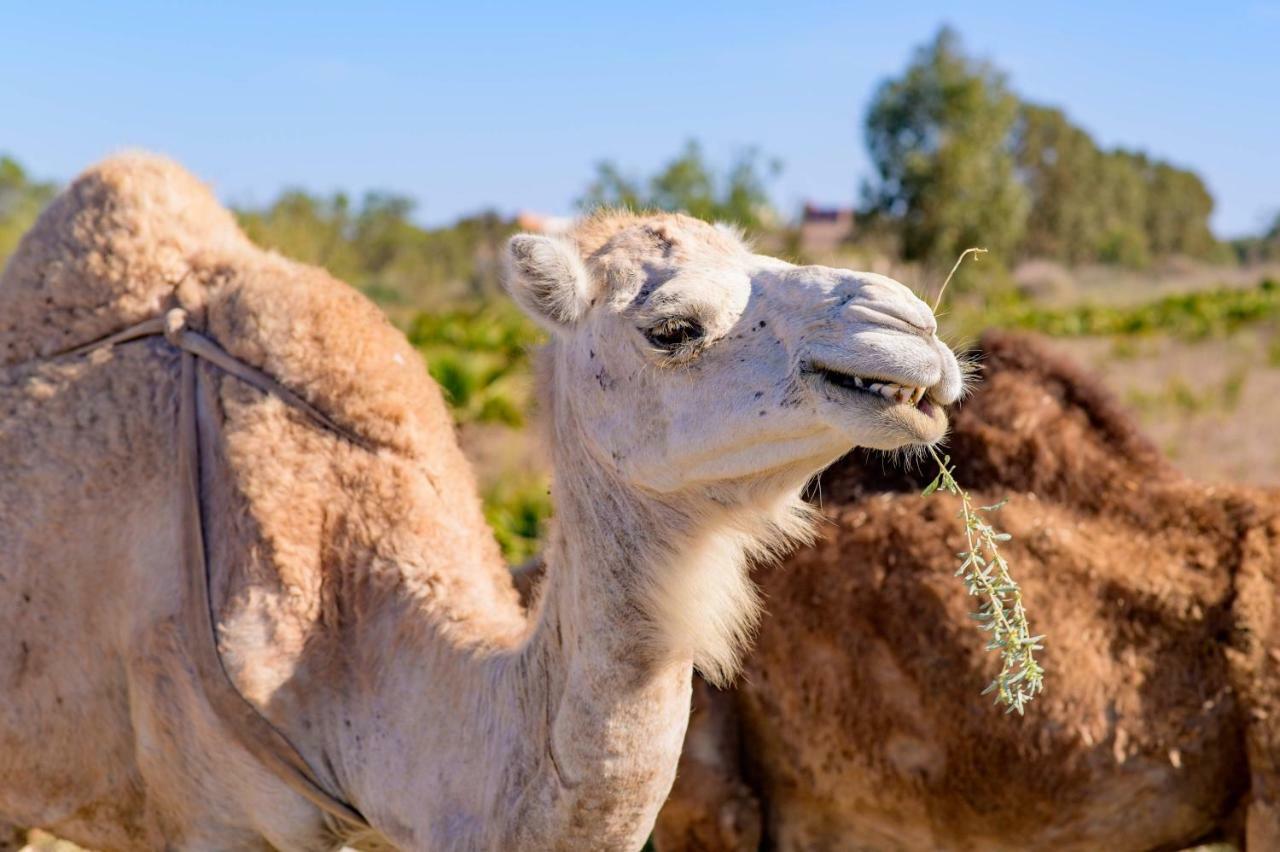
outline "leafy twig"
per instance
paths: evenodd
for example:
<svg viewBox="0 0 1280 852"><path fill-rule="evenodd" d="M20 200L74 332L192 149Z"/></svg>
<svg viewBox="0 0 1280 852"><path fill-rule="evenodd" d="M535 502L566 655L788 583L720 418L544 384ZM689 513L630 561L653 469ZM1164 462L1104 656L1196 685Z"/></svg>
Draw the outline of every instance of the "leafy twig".
<svg viewBox="0 0 1280 852"><path fill-rule="evenodd" d="M983 514L997 511L1005 501L989 506L974 507L969 496L955 481L949 455L940 457L934 447L929 450L940 471L922 494L927 496L940 489L961 498L960 517L964 523L968 549L958 555L962 562L956 576L962 576L969 594L983 599L977 611L971 615L991 637L986 650L1000 650L1002 665L1001 671L982 694L996 693L995 703L1005 705L1008 712L1023 713L1025 705L1042 690L1043 669L1034 658L1034 652L1042 648L1041 641L1044 637L1031 635L1022 602L1020 588L1009 573L1008 564L998 550L998 543L1011 539L1010 534L998 532L983 518Z"/></svg>

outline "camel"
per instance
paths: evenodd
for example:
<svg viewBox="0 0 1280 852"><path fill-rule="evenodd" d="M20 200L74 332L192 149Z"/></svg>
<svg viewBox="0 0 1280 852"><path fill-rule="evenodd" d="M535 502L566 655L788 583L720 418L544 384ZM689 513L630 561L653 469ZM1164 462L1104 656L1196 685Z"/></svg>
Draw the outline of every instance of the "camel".
<svg viewBox="0 0 1280 852"><path fill-rule="evenodd" d="M547 577L532 608L523 608L488 527L439 391L410 345L363 296L324 273L253 247L205 188L174 163L146 155L123 155L86 172L56 199L25 239L0 280L0 609L7 630L0 646L0 821L38 827L95 849L327 849L339 846L438 850L640 848L672 783L688 717L693 669L719 683L731 678L760 610L748 568L805 536L809 518L799 492L815 473L855 445L889 449L938 441L962 386L958 360L937 337L933 313L903 285L882 276L793 264L755 254L736 233L679 215L598 214L564 237L517 235L507 245L509 293L552 337L541 359L539 391L555 474Z"/></svg>
<svg viewBox="0 0 1280 852"><path fill-rule="evenodd" d="M954 575L963 537L955 498L920 497L933 465L902 466L857 450L822 475L820 494L828 523L819 543L758 577L770 608L736 689L722 692L700 682L675 788L654 835L658 850L1111 850L1178 849L1218 837L1254 851L1280 847L1280 493L1192 482L1173 469L1094 378L1057 354L1042 340L993 331L981 341L984 381L956 412L950 443L958 481L982 504L1010 498L994 521L1014 536L1002 549L1021 583L1034 632L1045 634L1045 690L1021 716L1002 714L981 691L998 665L968 613L976 607Z"/></svg>

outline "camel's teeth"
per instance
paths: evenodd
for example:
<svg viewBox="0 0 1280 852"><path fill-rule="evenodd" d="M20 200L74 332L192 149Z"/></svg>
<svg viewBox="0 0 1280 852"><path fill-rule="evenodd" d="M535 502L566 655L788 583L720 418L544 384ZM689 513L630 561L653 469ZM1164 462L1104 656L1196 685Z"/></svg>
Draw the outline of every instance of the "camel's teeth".
<svg viewBox="0 0 1280 852"><path fill-rule="evenodd" d="M874 382L853 376L853 381L856 387L881 396L890 401L903 404L916 404L925 396L927 388L903 385L890 382Z"/></svg>

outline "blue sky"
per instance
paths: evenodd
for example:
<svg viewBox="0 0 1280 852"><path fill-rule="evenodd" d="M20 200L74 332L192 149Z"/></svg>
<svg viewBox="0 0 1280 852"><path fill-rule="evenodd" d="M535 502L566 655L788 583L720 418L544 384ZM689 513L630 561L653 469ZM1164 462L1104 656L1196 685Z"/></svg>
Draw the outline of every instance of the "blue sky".
<svg viewBox="0 0 1280 852"><path fill-rule="evenodd" d="M1145 4L1080 0L1071 4L817 3L509 3L434 4L401 2L313 3L20 3L0 7L0 146L42 177L65 179L114 149L143 146L170 154L213 183L224 200L263 204L288 185L320 190L388 188L413 196L422 221L435 224L487 207L567 212L601 158L612 158L628 171L646 174L695 136L718 163L753 145L785 163L773 195L788 212L808 198L831 203L851 202L869 167L861 136L861 117L878 80L903 68L912 49L948 21L960 30L969 48L1007 70L1017 91L1030 99L1060 105L1105 144L1139 147L1202 173L1219 203L1213 223L1222 236L1254 231L1280 207L1280 1Z"/></svg>

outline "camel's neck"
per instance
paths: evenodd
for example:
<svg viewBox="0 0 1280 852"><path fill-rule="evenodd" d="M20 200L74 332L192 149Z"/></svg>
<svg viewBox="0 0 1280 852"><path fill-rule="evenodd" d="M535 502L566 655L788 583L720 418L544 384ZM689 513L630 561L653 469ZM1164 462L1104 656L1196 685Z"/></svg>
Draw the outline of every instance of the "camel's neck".
<svg viewBox="0 0 1280 852"><path fill-rule="evenodd" d="M453 625L425 611L380 607L380 621L363 626L344 655L361 658L350 695L337 697L329 714L336 771L373 823L403 846L418 848L639 848L671 786L688 718L693 663L726 666L755 605L742 554L749 540L737 530L753 525L712 499L693 506L646 496L624 486L566 431L556 436L556 521L547 552L548 569L527 636L519 644L461 642Z"/></svg>
<svg viewBox="0 0 1280 852"><path fill-rule="evenodd" d="M526 723L532 772L521 786L518 808L530 842L582 832L582 840L611 838L607 846L641 842L670 788L687 724L693 656L667 643L651 609L652 587L659 571L679 570L684 544L699 532L678 510L633 495L585 459L559 460L555 490L557 519L547 556L548 571L536 613L537 627L512 673L521 702L532 709Z"/></svg>

